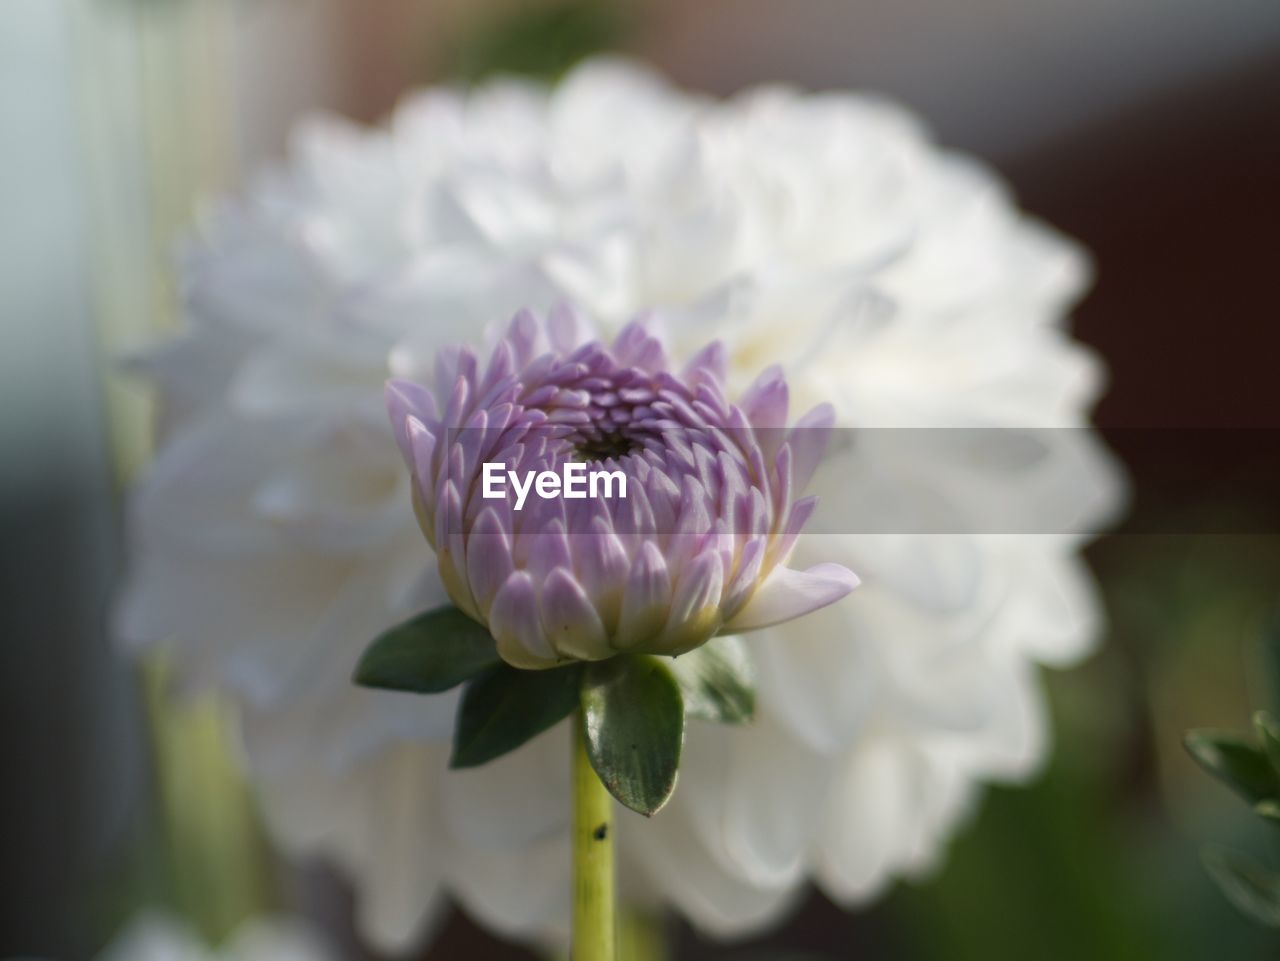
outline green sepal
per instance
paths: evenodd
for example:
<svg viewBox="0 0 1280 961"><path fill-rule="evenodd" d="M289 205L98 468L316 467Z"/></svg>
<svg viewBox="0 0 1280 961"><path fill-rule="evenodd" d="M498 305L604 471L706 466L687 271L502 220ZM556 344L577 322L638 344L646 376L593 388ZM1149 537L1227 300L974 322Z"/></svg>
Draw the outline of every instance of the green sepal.
<svg viewBox="0 0 1280 961"><path fill-rule="evenodd" d="M672 660L670 666L682 692L686 717L731 724L744 724L753 720L755 707L755 690L753 664L745 643L739 636L730 635L715 638L701 646Z"/></svg>
<svg viewBox="0 0 1280 961"><path fill-rule="evenodd" d="M578 707L583 668L580 664L549 670L519 670L504 663L487 671L467 684L458 712L450 766L454 769L476 767L512 751L565 718Z"/></svg>
<svg viewBox="0 0 1280 961"><path fill-rule="evenodd" d="M1237 734L1207 730L1194 730L1187 733L1183 741L1190 755L1207 771L1228 785L1253 804L1276 796L1280 791L1280 781L1265 752Z"/></svg>
<svg viewBox="0 0 1280 961"><path fill-rule="evenodd" d="M1217 846L1207 846L1202 851L1202 860L1206 869L1223 894L1237 909L1259 923L1272 927L1280 927L1280 875L1268 868L1262 866L1243 854Z"/></svg>
<svg viewBox="0 0 1280 961"><path fill-rule="evenodd" d="M581 691L582 719L588 758L605 787L621 804L645 816L652 816L666 804L674 791L684 739L684 705L680 687L667 660L641 655L622 655L588 666Z"/></svg>
<svg viewBox="0 0 1280 961"><path fill-rule="evenodd" d="M388 630L375 639L362 654L354 673L354 682L362 686L427 694L443 692L480 674L501 662L493 639L486 628L452 605L447 605L420 614Z"/></svg>

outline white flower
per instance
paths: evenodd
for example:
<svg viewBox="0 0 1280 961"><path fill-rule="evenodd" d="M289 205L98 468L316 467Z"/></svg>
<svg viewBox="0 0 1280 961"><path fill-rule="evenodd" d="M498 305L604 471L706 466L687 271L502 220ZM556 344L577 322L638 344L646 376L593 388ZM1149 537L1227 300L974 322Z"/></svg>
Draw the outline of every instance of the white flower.
<svg viewBox="0 0 1280 961"><path fill-rule="evenodd" d="M209 949L184 924L160 914L144 914L130 923L99 956L98 961L335 961L336 957L311 932L295 921L280 919L259 919L242 925L220 949Z"/></svg>
<svg viewBox="0 0 1280 961"><path fill-rule="evenodd" d="M247 747L273 835L292 852L332 856L356 882L366 932L394 946L422 931L446 890L497 931L530 938L556 934L568 918L568 741L563 726L478 771L445 771L455 699L360 691L348 679L363 645L388 624L446 598L411 513L407 482L380 406L387 375L429 380L436 346L480 337L483 326L571 299L608 330L650 306L665 320L677 351L719 337L731 347L736 378L781 361L798 410L829 400L847 427L1082 427L1099 382L1097 365L1061 328L1086 279L1079 250L1020 215L989 172L932 147L911 115L868 97L762 90L722 103L686 97L637 67L606 61L582 66L554 91L502 82L468 93L438 88L405 102L385 129L367 132L330 119L301 129L291 164L210 215L181 265L191 324L184 336L154 351L148 368L168 404L163 447L133 502L134 572L119 615L122 633L140 647L171 641L186 679L232 691L242 700ZM633 899L668 903L714 935L740 934L777 918L809 876L846 906L874 896L894 877L928 871L985 780L1028 777L1045 750L1037 664L1068 664L1089 650L1098 628L1094 594L1077 552L1083 532L1117 501L1115 483L1085 430L1057 429L1025 445L1004 434L859 431L840 486L819 493L846 510L814 552L857 570L866 585L851 601L751 637L761 683L758 721L748 729L692 728L677 793L654 820L620 819L622 886Z"/></svg>

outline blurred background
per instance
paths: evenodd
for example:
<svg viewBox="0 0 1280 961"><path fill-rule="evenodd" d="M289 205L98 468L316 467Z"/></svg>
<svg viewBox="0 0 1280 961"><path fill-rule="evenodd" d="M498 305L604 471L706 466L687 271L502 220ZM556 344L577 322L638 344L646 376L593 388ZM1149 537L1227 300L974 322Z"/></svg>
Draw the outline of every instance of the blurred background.
<svg viewBox="0 0 1280 961"><path fill-rule="evenodd" d="M218 704L167 705L162 665L143 676L110 654L103 617L121 563L120 486L148 456L148 398L110 372L108 357L175 321L170 252L202 200L283 156L287 132L298 116L321 107L373 122L412 85L506 69L552 77L580 55L619 48L656 64L679 83L723 95L763 81L880 90L928 118L941 144L985 158L1009 178L1022 206L1082 241L1095 255L1099 281L1077 314L1075 333L1106 359L1112 379L1096 418L1133 477L1137 496L1128 521L1089 550L1111 617L1107 644L1081 669L1049 676L1057 745L1044 775L1028 788L994 788L933 879L898 887L871 909L846 916L815 893L784 927L753 944L721 947L674 928L675 958L1270 958L1280 949L1280 935L1238 915L1206 876L1198 851L1209 841L1263 852L1265 827L1184 755L1180 735L1191 726L1247 727L1253 709L1275 703L1263 653L1264 622L1280 600L1280 498L1276 497L1280 340L1280 5L1272 0L963 0L647 0L608 4L586 0L0 0L0 656L0 956L22 953L74 961L90 957L138 902L169 904L215 936L257 908L290 901L342 920L351 910L341 885L319 872L271 862L219 736ZM457 914L426 958L532 958L493 941ZM1210 460L1192 438L1219 437Z"/></svg>

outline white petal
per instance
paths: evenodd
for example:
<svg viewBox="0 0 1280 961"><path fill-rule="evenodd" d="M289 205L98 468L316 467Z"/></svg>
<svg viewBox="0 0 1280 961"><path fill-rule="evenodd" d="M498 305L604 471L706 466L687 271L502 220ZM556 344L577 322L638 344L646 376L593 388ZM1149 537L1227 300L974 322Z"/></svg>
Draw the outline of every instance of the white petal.
<svg viewBox="0 0 1280 961"><path fill-rule="evenodd" d="M452 772L441 778L442 814L451 837L465 847L488 851L511 850L560 836L567 830L571 813L569 789L570 781L569 761L571 756L568 723L562 723L515 750L480 767Z"/></svg>
<svg viewBox="0 0 1280 961"><path fill-rule="evenodd" d="M723 851L722 804L726 797L726 782L702 771L709 765L691 764L686 760L677 789L668 805L650 820L619 819L619 856L622 863L638 869L628 880L652 897L677 908L701 929L716 937L740 937L769 926L794 903L797 889L787 886L761 886L734 868L731 860ZM698 736L691 730L687 753ZM696 778L703 784L692 787L688 782ZM695 755L709 756L694 747ZM706 819L714 810L714 821Z"/></svg>
<svg viewBox="0 0 1280 961"><path fill-rule="evenodd" d="M814 839L813 826L820 813L832 767L830 760L795 740L765 710L759 709L750 729L735 733L733 741L722 828L727 852L740 876L764 888L782 888L800 881L806 855Z"/></svg>
<svg viewBox="0 0 1280 961"><path fill-rule="evenodd" d="M759 698L780 721L811 748L828 753L846 748L862 733L880 695L877 689L883 676L874 651L857 619L840 605L833 605L786 626L751 633L745 637L757 669ZM869 596L859 593L857 607L865 607Z"/></svg>
<svg viewBox="0 0 1280 961"><path fill-rule="evenodd" d="M912 762L910 747L870 738L849 755L838 771L829 804L833 813L824 821L828 834L820 850L824 887L843 903L857 903L870 899L883 890L903 856L918 797L918 786L913 780L918 762Z"/></svg>

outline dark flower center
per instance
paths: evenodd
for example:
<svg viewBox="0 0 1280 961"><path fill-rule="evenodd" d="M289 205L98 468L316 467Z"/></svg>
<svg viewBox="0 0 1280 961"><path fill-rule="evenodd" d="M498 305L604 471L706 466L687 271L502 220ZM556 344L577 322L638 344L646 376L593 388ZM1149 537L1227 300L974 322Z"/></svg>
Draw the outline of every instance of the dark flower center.
<svg viewBox="0 0 1280 961"><path fill-rule="evenodd" d="M637 450L639 446L620 429L586 429L578 432L577 436L573 438L573 459L588 463L612 460L616 461Z"/></svg>

